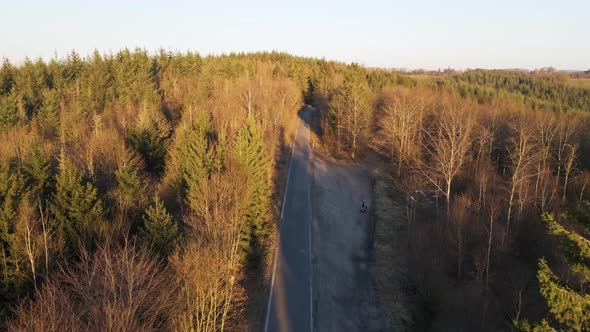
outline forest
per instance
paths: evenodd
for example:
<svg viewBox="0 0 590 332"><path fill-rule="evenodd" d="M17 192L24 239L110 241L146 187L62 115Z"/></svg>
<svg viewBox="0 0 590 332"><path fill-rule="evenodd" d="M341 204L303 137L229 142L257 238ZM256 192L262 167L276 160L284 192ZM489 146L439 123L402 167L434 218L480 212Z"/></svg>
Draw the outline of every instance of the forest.
<svg viewBox="0 0 590 332"><path fill-rule="evenodd" d="M276 225L297 112L305 105L313 105L317 116L319 143L335 158L351 163L372 155L378 156L387 175L388 194L402 201L405 208L403 234L406 261L405 284L407 315L403 321L408 330L463 330L581 331L590 329L590 202L590 90L566 85L557 77L527 73L477 70L418 79L406 73L272 52L205 56L197 54L125 49L113 54L95 53L84 58L74 52L61 59L26 61L17 65L5 60L0 71L0 140L0 325L10 331L154 330L239 331L260 329L261 309L268 291L269 265L275 244Z"/></svg>
<svg viewBox="0 0 590 332"><path fill-rule="evenodd" d="M276 187L275 179L284 157L283 151L292 135L290 126L303 102L309 60L280 54L238 54L216 57L202 57L197 54L161 52L151 56L144 50L123 50L115 54L98 54L83 58L74 52L63 59L26 61L18 67L5 60L0 73L0 117L2 141L0 156L0 198L3 202L0 220L0 296L2 325L9 330L45 331L56 330L247 330L250 304L258 300L263 288L267 256L273 243Z"/></svg>
<svg viewBox="0 0 590 332"><path fill-rule="evenodd" d="M377 250L377 264L399 264L398 273L385 276L385 288L397 292L389 307L410 331L497 331L501 330L540 331L585 331L590 329L590 294L588 290L590 278L589 204L590 165L588 157L590 153L589 90L567 86L558 75L476 70L423 77L414 82L397 81L377 86L370 84L373 73L352 65L348 71L338 76L315 95L325 146L338 158L359 160L375 154L382 162L371 165L385 175L387 201L403 206L403 216L377 215L377 234L380 222L395 223L401 233L375 246L397 247L400 252L382 258ZM397 216L405 221L397 224Z"/></svg>

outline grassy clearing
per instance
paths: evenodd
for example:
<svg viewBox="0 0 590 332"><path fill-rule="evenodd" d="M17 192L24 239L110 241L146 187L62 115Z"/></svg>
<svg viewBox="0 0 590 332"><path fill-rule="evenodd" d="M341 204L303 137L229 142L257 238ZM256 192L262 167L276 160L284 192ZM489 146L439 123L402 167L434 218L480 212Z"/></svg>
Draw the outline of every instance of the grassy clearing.
<svg viewBox="0 0 590 332"><path fill-rule="evenodd" d="M407 247L405 217L403 213L403 207L402 198L394 194L393 185L390 178L386 174L386 165L375 161L374 182L373 194L374 198L374 216L375 220L374 249L376 264L377 283L382 300L387 307L393 320L392 325L397 327L397 330L408 330L412 325L412 310L408 294L409 282L407 275L408 268L406 258L406 251Z"/></svg>

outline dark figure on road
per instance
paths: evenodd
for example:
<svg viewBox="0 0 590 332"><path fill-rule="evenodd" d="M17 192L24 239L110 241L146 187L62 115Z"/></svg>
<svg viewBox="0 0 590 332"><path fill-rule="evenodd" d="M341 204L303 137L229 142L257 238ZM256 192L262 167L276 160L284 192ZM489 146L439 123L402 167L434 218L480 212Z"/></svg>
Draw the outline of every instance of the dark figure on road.
<svg viewBox="0 0 590 332"><path fill-rule="evenodd" d="M367 208L368 208L365 202L366 201L362 201L361 208L361 213L365 213L367 212Z"/></svg>

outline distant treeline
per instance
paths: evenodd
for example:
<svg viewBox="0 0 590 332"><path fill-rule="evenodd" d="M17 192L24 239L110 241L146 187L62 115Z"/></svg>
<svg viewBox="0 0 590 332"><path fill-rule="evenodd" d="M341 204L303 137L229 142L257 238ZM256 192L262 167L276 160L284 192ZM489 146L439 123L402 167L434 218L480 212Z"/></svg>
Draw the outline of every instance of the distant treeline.
<svg viewBox="0 0 590 332"><path fill-rule="evenodd" d="M474 70L451 76L446 83L451 85L463 96L471 96L476 98L482 103L489 103L494 97L512 95L517 98L521 98L531 107L535 109L543 108L558 111L567 111L571 110L590 111L590 89L586 89L569 86L559 81L554 77L541 77L533 74L491 70Z"/></svg>

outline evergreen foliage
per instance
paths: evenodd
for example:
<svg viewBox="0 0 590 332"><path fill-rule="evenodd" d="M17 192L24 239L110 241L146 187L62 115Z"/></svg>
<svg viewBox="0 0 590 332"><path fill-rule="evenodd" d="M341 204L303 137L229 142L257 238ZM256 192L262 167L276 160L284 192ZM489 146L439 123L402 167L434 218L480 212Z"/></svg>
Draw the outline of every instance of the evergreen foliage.
<svg viewBox="0 0 590 332"><path fill-rule="evenodd" d="M24 182L20 171L14 169L13 167L2 165L0 168L0 202L3 204L0 204L0 241L9 242L9 233L14 230L12 228L13 221L15 217L19 199L23 191L23 186Z"/></svg>
<svg viewBox="0 0 590 332"><path fill-rule="evenodd" d="M552 317L566 330L581 331L587 331L590 327L590 318L587 313L590 312L590 295L574 290L562 282L551 270L544 259L540 259L537 276L540 286L540 292L546 300Z"/></svg>
<svg viewBox="0 0 590 332"><path fill-rule="evenodd" d="M20 172L12 167L5 165L1 165L0 168L0 305L17 297L20 285L23 281L22 275L19 270L15 233L15 221L19 200L23 192L23 180ZM0 318L6 313L0 310Z"/></svg>
<svg viewBox="0 0 590 332"><path fill-rule="evenodd" d="M575 221L576 224L581 227L584 234L586 238L590 237L590 201L583 201L580 207L572 213L569 217L569 219Z"/></svg>
<svg viewBox="0 0 590 332"><path fill-rule="evenodd" d="M8 94L11 90L14 84L15 74L15 69L13 65L7 60L9 59L4 59L2 66L0 69L0 96Z"/></svg>
<svg viewBox="0 0 590 332"><path fill-rule="evenodd" d="M539 325L532 326L526 321L516 322L516 326L523 331L550 331L554 330L583 331L590 330L590 295L587 291L587 286L590 281L590 240L574 232L567 230L554 219L552 215L545 213L543 219L548 227L548 232L560 241L560 246L571 271L575 273L575 279L565 282L555 275L544 258L539 260L537 277L541 294L545 299L549 308L550 316ZM579 282L574 288L575 280Z"/></svg>
<svg viewBox="0 0 590 332"><path fill-rule="evenodd" d="M545 213L542 217L547 224L549 233L559 239L561 244L561 249L571 267L572 271L580 273L581 277L584 282L590 282L590 241L584 237L575 232L571 232L567 230L561 225L549 214Z"/></svg>
<svg viewBox="0 0 590 332"><path fill-rule="evenodd" d="M159 176L164 171L167 144L166 139L168 134L160 128L156 122L152 121L148 121L147 123L136 125L129 129L127 136L127 143L136 150L143 159L145 163L146 170L155 176Z"/></svg>
<svg viewBox="0 0 590 332"><path fill-rule="evenodd" d="M151 245L152 249L165 256L171 253L178 239L179 230L177 225L174 221L157 195L154 198L154 203L145 212L143 219L143 226L141 234L142 237L145 242Z"/></svg>
<svg viewBox="0 0 590 332"><path fill-rule="evenodd" d="M53 89L48 89L43 91L43 99L42 104L37 117L39 124L42 129L44 134L49 137L55 137L58 133L60 122L60 105L61 99L57 90Z"/></svg>
<svg viewBox="0 0 590 332"><path fill-rule="evenodd" d="M247 175L247 181L250 189L248 203L244 216L245 220L245 228L242 234L241 241L241 245L247 257L251 260L259 256L265 236L268 234L270 225L268 224L267 216L270 197L270 185L268 179L268 173L269 161L264 149L263 138L259 126L256 122L253 117L248 117L242 128L238 132L235 143L235 149L237 158L241 166Z"/></svg>
<svg viewBox="0 0 590 332"><path fill-rule="evenodd" d="M186 193L189 203L192 207L196 206L197 193L201 188L201 184L207 181L211 172L214 152L212 138L212 130L208 116L203 116L197 120L197 123L192 124L183 130L181 140L178 149L178 158L180 161L180 167L181 187L182 191Z"/></svg>
<svg viewBox="0 0 590 332"><path fill-rule="evenodd" d="M489 70L472 70L461 74L453 76L449 83L453 86L464 96L472 96L478 99L482 103L488 102L495 96L502 94L514 94L524 97L531 106L535 108L546 108L559 111L570 110L590 110L590 90L586 89L569 86L548 77L538 77L531 74Z"/></svg>
<svg viewBox="0 0 590 332"><path fill-rule="evenodd" d="M144 185L136 168L129 163L124 163L115 171L116 187L114 193L116 199L115 201L119 208L119 211L124 215L133 218L143 207L144 198L147 190L146 186Z"/></svg>
<svg viewBox="0 0 590 332"><path fill-rule="evenodd" d="M24 171L26 178L28 187L33 197L39 197L44 201L48 196L52 186L52 162L49 156L42 151L41 145L36 139L31 144L31 152L24 164Z"/></svg>
<svg viewBox="0 0 590 332"><path fill-rule="evenodd" d="M19 99L16 93L10 93L4 98L0 99L0 128L10 128L16 125L19 121Z"/></svg>
<svg viewBox="0 0 590 332"><path fill-rule="evenodd" d="M70 250L75 251L80 242L87 244L91 244L94 229L101 219L104 211L102 201L98 198L96 188L89 182L85 182L74 165L67 161L62 160L59 173L56 180L56 190L52 197L50 204L50 209L53 217L61 231L64 233L67 244Z"/></svg>

